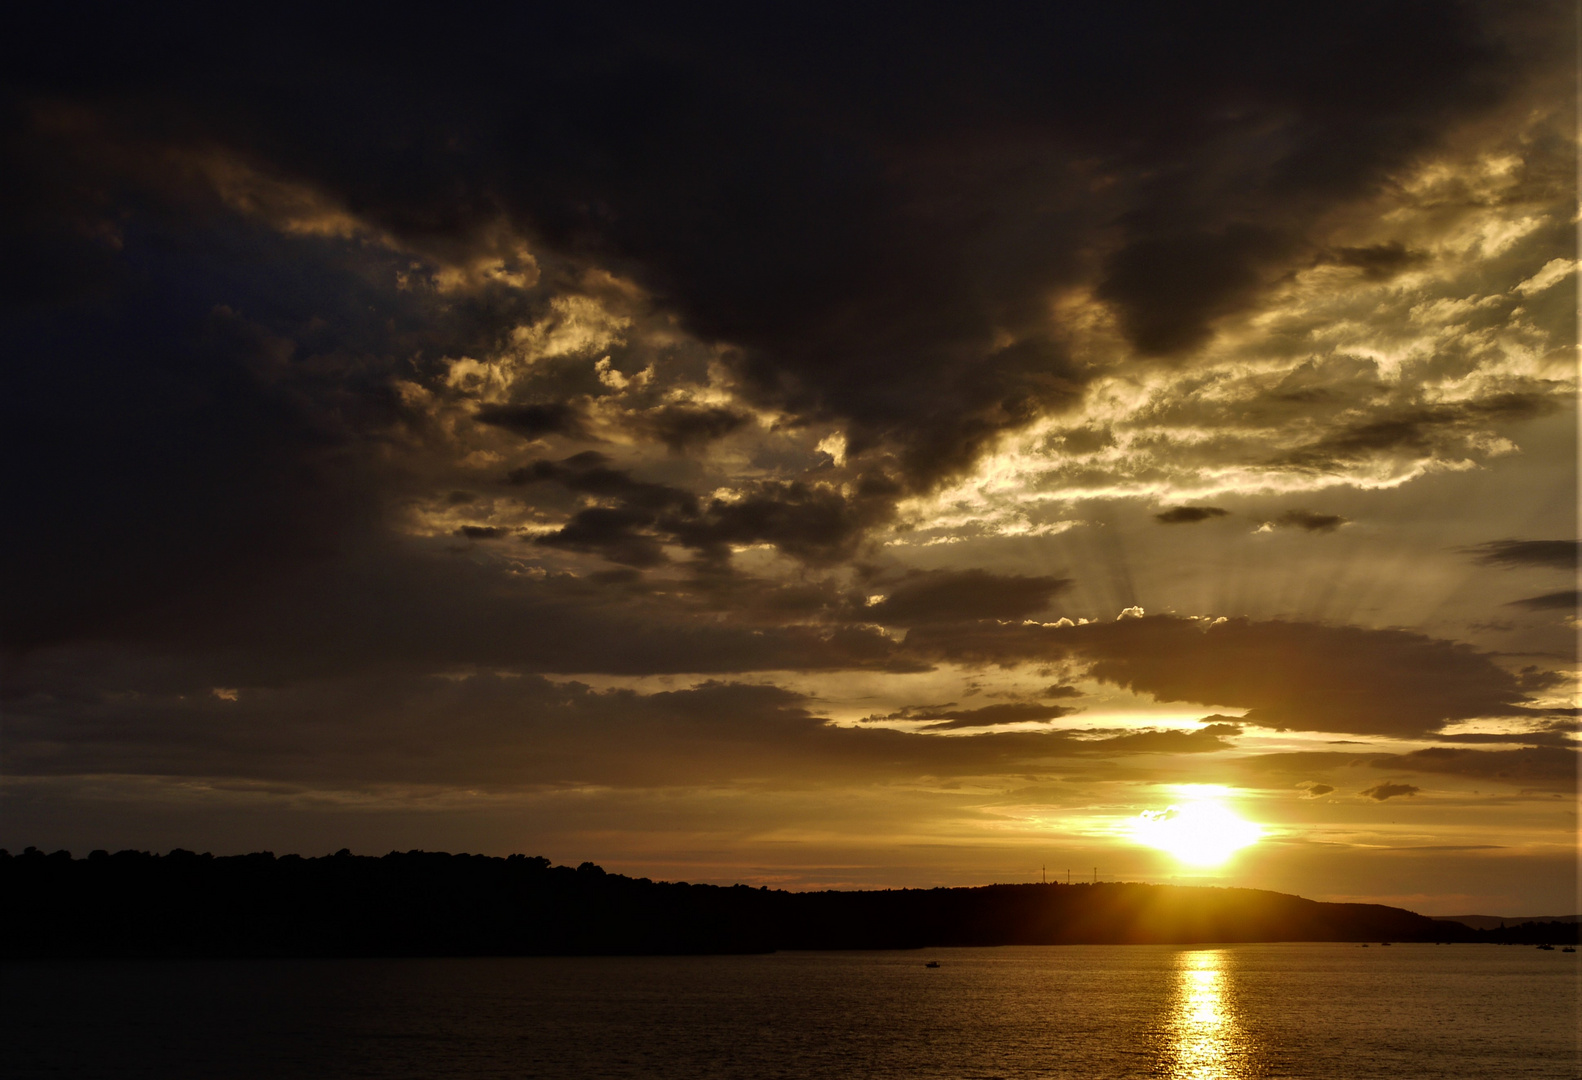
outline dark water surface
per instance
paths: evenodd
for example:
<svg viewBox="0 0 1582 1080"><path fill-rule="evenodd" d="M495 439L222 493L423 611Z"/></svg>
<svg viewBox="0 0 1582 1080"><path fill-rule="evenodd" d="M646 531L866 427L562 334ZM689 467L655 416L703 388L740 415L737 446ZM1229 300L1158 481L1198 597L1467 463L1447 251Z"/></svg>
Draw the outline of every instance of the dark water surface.
<svg viewBox="0 0 1582 1080"><path fill-rule="evenodd" d="M6 1077L408 1077L503 1078L530 1077L1170 1077L1431 1078L1578 1077L1578 955L1499 946L1277 944L1198 948L1147 946L1019 947L872 953L791 953L746 957L236 961L23 962L0 966L0 1059Z"/></svg>

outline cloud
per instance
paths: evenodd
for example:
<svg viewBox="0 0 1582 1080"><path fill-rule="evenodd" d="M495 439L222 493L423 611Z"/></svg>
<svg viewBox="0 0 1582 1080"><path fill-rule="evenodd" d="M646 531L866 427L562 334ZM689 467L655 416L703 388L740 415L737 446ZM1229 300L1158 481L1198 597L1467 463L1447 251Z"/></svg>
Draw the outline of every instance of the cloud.
<svg viewBox="0 0 1582 1080"><path fill-rule="evenodd" d="M238 14L200 28L114 18L77 33L80 70L102 73L87 82L39 59L13 75L29 100L55 96L113 114L128 139L174 132L314 193L313 206L355 209L356 232L415 253L447 253L448 281L483 320L509 291L568 272L562 263L595 252L670 306L686 331L729 347L724 358L755 398L797 415L838 417L859 447L890 449L918 485L958 472L1003 435L1076 405L1094 372L1068 354L1046 317L1049 296L1085 285L1110 309L1135 350L1172 357L1193 350L1293 269L1314 264L1308 229L1406 169L1456 125L1483 116L1519 92L1524 68L1565 61L1534 46L1527 24L1544 17L1461 5L1424 20L1413 6L1336 5L1321 29L1292 15L1236 7L1210 17L1159 8L1139 17L1104 12L1078 21L1030 9L967 16L939 5L914 9L905 36L875 12L807 12L779 23L770 48L756 16L679 24L654 12L567 11L547 37L390 18L359 48L357 64L339 62L352 31L328 32L311 56L325 76L310 93L274 78L309 47L276 26ZM18 218L67 218L46 154L60 149L35 137ZM205 69L202 101L190 90L204 33L255 43L224 72ZM1404 260L1392 240L1324 248L1343 264L1378 273ZM502 218L538 238L530 255L500 235ZM349 241L346 226L293 235L305 242ZM808 81L803 58L832 39L816 80ZM50 39L51 17L39 14L37 39Z"/></svg>
<svg viewBox="0 0 1582 1080"><path fill-rule="evenodd" d="M1534 610L1567 610L1576 609L1578 602L1578 590L1572 589L1512 601L1506 606L1519 606Z"/></svg>
<svg viewBox="0 0 1582 1080"><path fill-rule="evenodd" d="M1510 712L1523 698L1513 677L1484 656L1468 648L1406 632L1276 622L1259 624L1237 619L1202 630L1180 619L1153 623L1134 636L1096 630L1083 635L1085 651L1096 659L1091 674L1169 700L1229 703L1249 708L1241 721L1258 726L1380 734L1435 730L1451 718Z"/></svg>
<svg viewBox="0 0 1582 1080"><path fill-rule="evenodd" d="M1211 335L1214 318L1241 309L1256 295L1268 275L1290 249L1292 241L1275 230L1238 223L1217 231L1200 230L1136 238L1111 255L1096 295L1118 307L1122 328L1139 351L1150 356L1183 353L1204 344Z"/></svg>
<svg viewBox="0 0 1582 1080"><path fill-rule="evenodd" d="M808 710L802 696L771 686L716 682L652 694L595 690L583 684L528 676L509 678L482 674L452 679L399 675L379 680L330 680L246 693L237 701L211 704L170 695L140 708L56 710L48 721L34 714L24 725L18 754L28 772L101 772L228 776L339 786L373 782L478 783L490 789L566 783L655 784L726 778L749 761L758 769L779 754L804 760L834 755L824 748L840 735ZM367 746L364 716L378 715L379 746ZM235 710L236 722L216 727L211 718L218 708ZM61 741L55 750L33 740L48 731Z"/></svg>
<svg viewBox="0 0 1582 1080"><path fill-rule="evenodd" d="M593 506L576 512L559 529L534 537L534 544L596 554L619 564L646 569L667 561L662 548L662 523L670 514L697 515L698 499L683 489L633 479L627 472L610 468L604 455L591 451L557 462L543 460L512 470L505 479L514 486L527 486L545 482L556 482L570 492L616 501L616 506Z"/></svg>
<svg viewBox="0 0 1582 1080"><path fill-rule="evenodd" d="M971 569L958 571L914 571L893 586L887 586L882 600L867 606L863 614L871 620L888 625L913 625L962 622L986 619L1023 619L1044 610L1052 600L1070 587L1070 580L1048 576L997 575L984 570Z"/></svg>
<svg viewBox="0 0 1582 1080"><path fill-rule="evenodd" d="M216 783L241 780L294 784L294 790L360 790L372 785L455 786L490 792L594 785L671 788L702 783L805 784L810 776L826 783L1019 773L1048 762L1146 754L1211 753L1231 748L1218 731L995 731L950 737L869 726L833 726L812 709L807 697L774 685L710 680L679 689L643 693L529 675L479 672L441 677L394 673L376 678L341 678L243 690L234 701L202 695L150 694L108 702L89 694L8 709L8 768L13 775L205 777Z"/></svg>
<svg viewBox="0 0 1582 1080"><path fill-rule="evenodd" d="M1334 792L1337 788L1328 784L1311 781L1304 781L1296 786L1304 792L1303 798L1318 798Z"/></svg>
<svg viewBox="0 0 1582 1080"><path fill-rule="evenodd" d="M1162 524L1189 524L1227 515L1228 511L1215 507L1203 507L1181 506L1154 515L1155 519Z"/></svg>
<svg viewBox="0 0 1582 1080"><path fill-rule="evenodd" d="M1287 511L1264 523L1267 528L1295 528L1310 532L1332 532L1347 523L1347 519L1338 515L1323 514L1299 509Z"/></svg>
<svg viewBox="0 0 1582 1080"><path fill-rule="evenodd" d="M1460 732L1435 737L1441 742L1463 744L1518 744L1528 746L1542 746L1572 748L1576 746L1576 740L1571 737L1577 726L1574 722L1555 722L1542 729L1516 732Z"/></svg>
<svg viewBox="0 0 1582 1080"><path fill-rule="evenodd" d="M507 483L520 486L554 481L573 493L617 499L634 506L656 509L693 505L697 498L685 490L633 479L627 472L611 468L609 456L596 451L586 451L559 461L537 460L528 465L511 470L505 477Z"/></svg>
<svg viewBox="0 0 1582 1080"><path fill-rule="evenodd" d="M1514 286L1511 290L1525 297L1530 297L1546 290L1576 271L1578 262L1568 259L1553 259L1544 265L1538 273Z"/></svg>
<svg viewBox="0 0 1582 1080"><path fill-rule="evenodd" d="M657 437L675 453L707 445L738 430L748 423L750 418L744 413L723 406L699 407L668 406L655 411L647 419Z"/></svg>
<svg viewBox="0 0 1582 1080"><path fill-rule="evenodd" d="M1394 797L1405 796L1416 796L1422 789L1414 785L1399 783L1382 783L1359 792L1362 796L1382 802Z"/></svg>
<svg viewBox="0 0 1582 1080"><path fill-rule="evenodd" d="M881 478L865 478L850 491L828 483L764 480L747 482L732 492L705 500L682 488L634 479L627 471L609 468L607 456L589 451L558 462L543 460L509 471L505 481L519 487L554 482L569 492L597 497L615 503L576 511L560 529L536 537L537 544L598 554L616 563L647 568L667 561L661 546L668 543L691 549L703 560L717 564L729 563L734 547L765 543L809 564L827 565L851 556L874 528L893 517L892 488Z"/></svg>
<svg viewBox="0 0 1582 1080"><path fill-rule="evenodd" d="M1226 741L1226 736L1240 735L1241 729L1233 725L1212 725L1197 730L1159 729L1117 733L1111 732L1105 738L1090 738L1082 745L1091 753L1160 754L1185 754L1212 753L1233 749L1233 744Z"/></svg>
<svg viewBox="0 0 1582 1080"><path fill-rule="evenodd" d="M1575 747L1540 746L1490 751L1444 747L1433 747L1409 753L1376 758L1371 762L1376 768L1494 780L1520 786L1574 790L1577 780L1578 753Z"/></svg>
<svg viewBox="0 0 1582 1080"><path fill-rule="evenodd" d="M8 458L0 524L8 771L241 779L288 788L453 785L457 791L638 785L808 785L1061 772L1144 779L1233 766L1235 736L1256 727L1421 738L1488 716L1532 717L1556 690L1489 653L1422 634L1308 620L1147 618L1147 610L1270 611L1316 589L1263 590L1236 537L1213 530L1240 589L1197 578L1193 537L1151 527L1209 520L1253 491L1283 507L1366 488L1382 535L1399 516L1386 492L1428 472L1534 461L1574 400L1561 346L1575 338L1563 277L1574 186L1558 82L1570 78L1569 15L1557 7L1339 3L1317 21L1299 7L908 9L905 23L862 5L681 19L671 10L599 3L478 20L326 13L312 36L238 7L195 22L175 12L115 11L85 22L37 5L16 27L35 48L10 69L0 428ZM1197 709L1248 712L1191 729L1062 728L1088 681ZM1496 773L1554 787L1562 759L1447 747L1392 768ZM955 697L981 678L1001 705L911 710L932 734L824 721ZM1334 620L1412 618L1369 606L1379 559L1357 535L1356 578L1324 576L1358 603L1305 608ZM1562 566L1524 541L1493 541L1477 556L1492 566ZM1291 510L1271 526L1329 531L1339 516ZM1038 625L1070 610L1102 625Z"/></svg>
<svg viewBox="0 0 1582 1080"><path fill-rule="evenodd" d="M944 730L962 728L983 727L1030 722L1046 722L1078 711L1070 708L1032 703L1006 703L965 710L936 706L913 706L887 715L866 717L867 721L888 720L929 721L927 730Z"/></svg>
<svg viewBox="0 0 1582 1080"><path fill-rule="evenodd" d="M475 418L480 423L505 429L528 439L537 439L550 434L587 437L581 412L570 402L551 402L538 404L518 404L484 405L477 410Z"/></svg>
<svg viewBox="0 0 1582 1080"><path fill-rule="evenodd" d="M1248 356L1217 348L1201 367L1155 371L1138 386L1116 374L1096 381L1084 413L1046 433L1007 439L993 463L994 485L979 485L978 496L1009 509L1017 504L1017 488L1092 498L1200 499L1210 492L1323 490L1338 484L1363 488L1392 487L1432 472L1463 470L1471 463L1491 463L1518 448L1517 439L1543 419L1571 409L1571 380L1534 378L1513 361L1486 362L1475 342L1507 332L1490 311L1488 326L1455 330L1468 339L1454 363L1422 353L1396 369L1355 353L1405 347L1386 326L1392 318L1409 321L1405 304L1389 312L1334 311L1333 319L1356 326L1319 358L1286 357L1270 371L1246 367ZM1280 350L1280 342L1242 329L1244 351ZM1513 356L1526 329L1501 342L1502 355Z"/></svg>
<svg viewBox="0 0 1582 1080"><path fill-rule="evenodd" d="M1507 567L1533 566L1572 570L1577 567L1579 542L1574 540L1529 540L1507 539L1487 542L1468 549L1478 563Z"/></svg>
<svg viewBox="0 0 1582 1080"><path fill-rule="evenodd" d="M200 277L191 284L200 311L154 302L140 290L101 300L90 317L69 306L41 311L19 348L39 359L6 364L0 422L11 450L39 464L5 471L5 497L17 513L0 526L3 643L21 649L87 634L115 634L130 614L177 599L251 588L326 558L342 543L355 543L377 530L377 481L356 439L359 427L399 423L404 410L392 395L354 387L339 404L335 387L356 379L328 356L311 372L286 362L296 347L216 302L220 291ZM185 268L154 267L143 289L188 289ZM345 283L307 271L303 287L338 292ZM20 527L17 517L52 523L47 530ZM107 522L114 522L115 543L105 543Z"/></svg>
<svg viewBox="0 0 1582 1080"><path fill-rule="evenodd" d="M884 18L853 11L837 17L845 43L811 86L789 50L766 49L751 17L679 27L653 13L617 18L594 8L564 15L564 33L521 43L399 17L382 24L355 65L335 65L337 35L313 45L314 91L275 80L309 45L243 13L194 27L168 16L76 26L72 66L34 56L11 73L20 101L6 233L28 252L5 295L32 312L9 342L6 429L17 454L50 466L11 478L15 520L56 522L49 543L16 526L7 541L7 640L38 643L96 631L177 593L221 592L378 535L417 477L472 488L478 477L433 460L441 449L467 461L469 426L537 439L577 438L606 417L699 456L743 415L778 415L777 434L815 423L845 433L852 467L890 478L890 494L837 498L775 465L749 479L805 487L760 489L691 532L708 558L761 541L820 566L861 550L860 531L892 520L883 503L963 474L1007 438L1057 416L1124 450L1089 398L1139 350L1182 358L1230 320L1324 261L1381 274L1433 245L1423 235L1300 240L1415 171L1454 129L1508 109L1526 115L1532 74L1570 66L1539 28L1553 15L1461 6L1432 21L1360 4L1337 7L1323 29L1266 11L1201 18L1157 10L1140 36L1131 18L916 11L903 42ZM1340 470L1391 446L1447 454L1491 425L1541 413L1554 394L1492 381L1472 401L1340 410L1350 427L1280 427L1310 437L1287 468ZM635 519L630 503L576 525L560 543L650 566L680 535ZM598 355L619 371L653 370L715 391L702 406L654 395L607 408ZM447 381L457 361L524 379L500 400L469 400ZM224 71L192 75L208 34L251 43ZM828 41L826 18L805 13L782 27L788 41ZM1252 448L1194 434L1192 444L1248 463ZM33 14L36 40L57 40L59 15ZM114 551L92 539L103 520L118 522ZM1356 73L1341 95L1328 78L1337 69Z"/></svg>
<svg viewBox="0 0 1582 1080"><path fill-rule="evenodd" d="M1336 264L1361 270L1365 278L1372 280L1388 280L1429 260L1431 256L1425 251L1409 249L1398 240L1358 247L1340 247L1327 257Z"/></svg>
<svg viewBox="0 0 1582 1080"><path fill-rule="evenodd" d="M640 569L652 568L668 561L660 540L642 530L654 524L655 514L649 511L627 507L609 508L596 507L580 511L568 522L557 530L533 538L534 543L548 547L597 554L611 562Z"/></svg>
<svg viewBox="0 0 1582 1080"><path fill-rule="evenodd" d="M1242 733L1241 726L1217 724L1190 731L1175 729L1162 729L1116 735L1102 743L1107 749L1140 753L1203 753L1231 749L1233 745L1224 740Z"/></svg>
<svg viewBox="0 0 1582 1080"><path fill-rule="evenodd" d="M1577 781L1578 749L1574 746L1531 746L1514 749L1490 750L1455 747L1435 747L1404 753L1379 753L1364 749L1349 752L1309 751L1254 755L1239 761L1238 767L1254 777L1327 775L1334 780L1336 771L1365 767L1398 773L1460 777L1478 781L1488 781L1518 788L1560 791L1575 791ZM1318 782L1305 780L1295 786L1311 791Z"/></svg>
<svg viewBox="0 0 1582 1080"><path fill-rule="evenodd" d="M1499 393L1471 401L1417 406L1358 421L1282 455L1275 463L1283 467L1306 471L1335 471L1349 463L1390 454L1448 455L1448 451L1471 434L1493 424L1535 419L1552 413L1563 407L1563 399L1559 394L1534 390Z"/></svg>
<svg viewBox="0 0 1582 1080"><path fill-rule="evenodd" d="M1149 616L1067 627L981 624L966 628L915 627L907 637L906 648L917 655L967 663L1013 663L1024 660L1066 657L1087 661L1089 676L1167 701L1234 706L1249 710L1240 722L1269 728L1403 736L1431 734L1453 720L1523 714L1530 708L1520 679L1474 648L1412 632L1298 622L1231 619L1220 622L1165 616Z"/></svg>
<svg viewBox="0 0 1582 1080"><path fill-rule="evenodd" d="M431 554L371 549L349 567L328 561L214 598L173 597L162 607L123 617L120 638L108 643L66 645L5 657L7 694L59 694L72 687L99 688L105 693L199 693L214 685L243 688L397 673L494 670L630 675L694 674L727 676L756 671L922 671L930 666L874 627L825 623L819 613L840 609L840 594L734 579L726 595L640 588L624 575L613 580L559 573L501 574L493 560L456 554L449 539ZM519 557L516 544L493 543L492 552Z"/></svg>
<svg viewBox="0 0 1582 1080"><path fill-rule="evenodd" d="M865 541L870 531L894 518L893 489L880 477L860 481L851 491L829 484L794 481L760 481L747 484L727 498L712 498L696 516L680 516L667 523L677 542L696 550L704 558L719 561L727 559L733 546L768 542L786 554L813 565L829 565L851 557Z"/></svg>

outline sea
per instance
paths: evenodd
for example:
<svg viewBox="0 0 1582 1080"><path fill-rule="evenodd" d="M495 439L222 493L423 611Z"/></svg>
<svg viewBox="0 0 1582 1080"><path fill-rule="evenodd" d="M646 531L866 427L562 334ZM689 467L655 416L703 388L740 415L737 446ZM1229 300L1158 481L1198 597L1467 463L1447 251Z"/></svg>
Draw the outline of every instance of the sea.
<svg viewBox="0 0 1582 1080"><path fill-rule="evenodd" d="M687 957L8 962L0 966L0 1067L6 1077L135 1078L686 1078L1310 1078L1321 1080L1579 1077L1578 954L1517 946L1370 943L1209 946L1051 946Z"/></svg>

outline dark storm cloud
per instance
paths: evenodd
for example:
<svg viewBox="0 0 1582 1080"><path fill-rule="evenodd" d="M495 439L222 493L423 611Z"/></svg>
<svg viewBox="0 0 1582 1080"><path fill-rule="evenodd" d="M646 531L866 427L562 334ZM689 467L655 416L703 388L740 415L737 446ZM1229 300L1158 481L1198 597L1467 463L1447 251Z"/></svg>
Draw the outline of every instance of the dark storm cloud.
<svg viewBox="0 0 1582 1080"><path fill-rule="evenodd" d="M31 99L65 98L107 113L131 136L224 146L310 183L408 243L463 248L503 213L556 248L619 265L674 308L694 333L735 346L733 363L764 397L802 414L842 417L859 445L893 445L918 483L964 467L997 434L1074 403L1089 376L1046 333L1048 293L1094 274L1139 351L1174 355L1205 341L1216 318L1243 308L1282 270L1312 259L1301 232L1339 202L1363 193L1514 85L1516 53L1493 5L1400 2L1331 4L1317 20L1305 8L1245 3L1204 10L1161 4L1109 9L1025 5L966 13L952 6L858 7L682 11L598 2L550 12L499 6L455 21L390 11L375 19L316 12L312 36L292 31L292 19L214 12L200 18L147 12L57 23L41 8L17 32L35 45L10 68L12 84ZM1555 16L1542 8L1505 17L1519 29ZM75 211L43 200L46 221Z"/></svg>
<svg viewBox="0 0 1582 1080"><path fill-rule="evenodd" d="M234 695L74 695L67 699L20 701L8 709L8 770L14 775L96 774L215 777L332 787L383 783L458 784L497 791L549 785L662 786L770 778L873 781L898 777L955 776L1018 770L1049 760L1156 753L1215 752L1229 747L1212 731L1132 733L998 732L952 737L830 725L810 709L808 698L776 686L721 682L647 694L522 675L479 674L442 678L394 674L372 679L339 679L241 691Z"/></svg>
<svg viewBox="0 0 1582 1080"><path fill-rule="evenodd" d="M678 543L696 550L702 557L720 562L728 558L731 546L761 543L771 544L786 554L814 565L830 565L854 555L870 530L893 519L892 488L882 480L860 482L852 493L830 485L779 481L762 481L750 484L736 497L711 499L695 517L675 519L667 524Z"/></svg>
<svg viewBox="0 0 1582 1080"><path fill-rule="evenodd" d="M639 569L655 567L667 561L660 541L643 530L655 524L655 513L629 507L608 508L596 507L580 511L567 523L556 531L533 538L534 543L544 546L599 555L611 562Z"/></svg>
<svg viewBox="0 0 1582 1080"><path fill-rule="evenodd" d="M1168 700L1223 702L1248 707L1242 722L1267 727L1377 734L1406 734L1436 730L1449 720L1519 711L1524 698L1515 677L1472 648L1410 632L1236 619L1201 631L1182 620L1143 620L1095 628L1084 646L1095 659L1093 675Z"/></svg>
<svg viewBox="0 0 1582 1080"><path fill-rule="evenodd" d="M616 506L595 506L578 511L559 530L533 538L540 545L598 554L613 562L639 568L652 567L666 561L657 529L673 515L696 517L698 497L682 489L633 479L627 472L608 467L606 456L590 450L559 462L541 460L509 472L507 482L518 487L553 481L573 493L613 500Z"/></svg>
<svg viewBox="0 0 1582 1080"><path fill-rule="evenodd" d="M1147 617L1063 627L979 623L969 628L914 627L905 643L918 656L972 663L1010 663L1066 657L1088 661L1090 676L1165 700L1236 706L1249 709L1240 722L1271 728L1405 736L1433 733L1450 721L1487 716L1524 715L1530 711L1522 679L1471 647L1410 632L1283 621L1226 620L1209 626L1206 621L1172 617Z"/></svg>
<svg viewBox="0 0 1582 1080"><path fill-rule="evenodd" d="M1578 591L1573 589L1525 598L1511 602L1508 606L1519 606L1534 610L1574 610L1578 604Z"/></svg>
<svg viewBox="0 0 1582 1080"><path fill-rule="evenodd" d="M751 419L742 412L719 406L702 408L696 407L668 406L651 413L647 419L656 437L674 452L679 453L706 445L742 428Z"/></svg>
<svg viewBox="0 0 1582 1080"><path fill-rule="evenodd" d="M24 708L17 754L30 772L91 772L215 774L264 779L342 783L406 781L437 783L476 780L489 786L659 780L667 765L677 783L730 773L734 763L809 744L816 755L822 721L809 712L802 697L774 687L720 683L649 695L620 690L600 692L578 683L557 683L534 675L513 678L485 675L448 679L394 675L378 680L335 680L276 689L242 690L232 702L209 695L165 698L127 711L90 698L37 715ZM380 730L376 746L365 737L371 722Z"/></svg>
<svg viewBox="0 0 1582 1080"><path fill-rule="evenodd" d="M1519 670L1518 677L1518 685L1528 693L1572 685L1572 675L1562 671L1543 670L1534 665L1528 665ZM1573 709L1555 711L1575 713Z"/></svg>
<svg viewBox="0 0 1582 1080"><path fill-rule="evenodd" d="M904 626L992 619L1021 620L1046 609L1053 598L1070 587L1069 579L1046 576L998 575L981 569L956 571L914 571L894 586L884 586L884 599L866 608L862 616L879 623Z"/></svg>
<svg viewBox="0 0 1582 1080"><path fill-rule="evenodd" d="M1296 786L1304 791L1304 798L1318 798L1334 792L1337 788L1328 784L1311 781L1305 781Z"/></svg>
<svg viewBox="0 0 1582 1080"><path fill-rule="evenodd" d="M539 460L510 471L505 478L508 484L523 486L552 481L574 493L616 499L627 505L661 511L673 507L687 508L696 505L696 496L677 488L635 480L627 472L611 468L608 456L596 451L585 451L559 461Z"/></svg>
<svg viewBox="0 0 1582 1080"><path fill-rule="evenodd" d="M725 612L672 596L652 596L625 580L601 581L564 575L502 575L489 562L446 551L428 556L374 550L349 563L322 562L273 578L254 589L177 599L122 620L114 637L7 658L3 690L8 694L70 695L77 688L102 688L105 692L206 694L210 687L286 686L299 681L369 674L486 669L638 675L673 673L729 674L768 670L851 670L918 671L928 667L874 628L821 624L805 608L790 621L778 608L790 600L779 589L737 590Z"/></svg>
<svg viewBox="0 0 1582 1080"><path fill-rule="evenodd" d="M1362 796L1382 802L1394 797L1407 796L1414 796L1421 792L1421 788L1410 784L1390 783L1383 783L1359 792Z"/></svg>
<svg viewBox="0 0 1582 1080"><path fill-rule="evenodd" d="M272 576L330 556L342 542L373 526L374 484L355 451L357 429L400 423L403 409L385 387L364 381L356 371L312 372L290 361L291 347L215 303L218 290L168 259L147 258L135 286L87 313L64 306L9 318L4 326L10 341L0 394L0 428L10 449L0 482L8 510L0 527L3 644L22 648L79 634L110 632L130 611L165 603L172 595L254 587ZM180 303L160 291L180 291Z"/></svg>
<svg viewBox="0 0 1582 1080"><path fill-rule="evenodd" d="M666 560L661 547L667 543L691 549L701 560L716 564L728 563L733 546L769 543L789 556L814 565L830 565L854 554L872 528L893 518L892 488L881 479L860 481L851 492L826 484L765 480L744 484L735 495L704 500L682 489L633 479L627 472L609 468L602 454L586 452L560 462L542 461L509 472L507 482L519 486L553 481L569 491L613 500L617 505L580 510L559 530L536 538L535 543L596 553L618 563L648 568Z"/></svg>
<svg viewBox="0 0 1582 1080"><path fill-rule="evenodd" d="M504 528L492 526L465 525L458 528L454 534L470 539L496 539L510 535L510 530Z"/></svg>
<svg viewBox="0 0 1582 1080"><path fill-rule="evenodd" d="M1257 294L1265 276L1291 248L1291 240L1268 229L1239 224L1214 233L1201 231L1141 237L1125 245L1110 258L1097 295L1118 305L1124 329L1141 353L1167 355L1189 351L1211 338L1213 319L1241 309Z"/></svg>
<svg viewBox="0 0 1582 1080"><path fill-rule="evenodd" d="M1341 247L1329 254L1326 260L1335 264L1361 270L1364 277L1373 280L1387 280L1406 270L1411 269L1428 261L1430 257L1427 252L1411 250L1397 240L1380 244L1362 247Z"/></svg>
<svg viewBox="0 0 1582 1080"><path fill-rule="evenodd" d="M1203 507L1181 506L1154 515L1156 521L1162 524L1190 524L1228 515L1228 511L1215 507Z"/></svg>
<svg viewBox="0 0 1582 1080"><path fill-rule="evenodd" d="M1163 698L1248 707L1247 724L1402 735L1435 730L1446 720L1521 708L1523 690L1482 654L1400 631L1144 619L1074 629L1012 626L1060 598L1064 579L961 572L905 577L859 617L818 591L719 581L644 590L673 548L718 571L738 548L765 543L813 568L839 566L896 517L895 500L967 468L1002 435L1078 405L1098 370L1066 349L1050 300L1096 288L1136 351L1179 364L1280 277L1321 257L1306 233L1505 95L1534 54L1519 22L1553 20L1550 8L1358 1L1314 12L1297 6L794 7L693 10L622 4L423 10L30 7L11 20L0 226L8 242L0 293L4 631L6 670L8 767L194 775L675 783L847 762L861 775L989 770L1060 755L1221 751L1231 730L933 736L827 727L806 701L773 688L722 685L648 696L553 684L539 675L921 670L937 660L1087 662L1097 677ZM493 559L504 546L455 544L501 526L443 520L433 554L392 534L414 491L480 486L476 474L389 465L399 447L443 445L444 427L419 402L446 399L449 358L496 356L562 292L597 269L628 280L717 362L729 390L798 424L843 427L852 464L831 483L758 472L720 497L685 490L675 472L649 474L594 453L521 465L489 497L533 499L565 519L532 543L599 556L627 570L580 579ZM1314 470L1552 407L1532 394L1403 412L1316 440L1292 461ZM532 439L578 436L595 387L557 370L544 376L543 399L479 408L477 423ZM632 428L688 453L745 428L745 411L672 405L633 404ZM526 289L527 256L507 251L496 277L468 275L505 233L524 238L547 284ZM228 200L205 168L252 170L281 191ZM1340 254L1365 273L1386 272L1392 256ZM910 627L905 643L838 617ZM440 289L441 269L458 272L466 288Z"/></svg>
<svg viewBox="0 0 1582 1080"><path fill-rule="evenodd" d="M701 571L679 580L644 582L644 589L660 589L680 597L696 611L714 620L728 619L752 625L816 625L826 633L847 623L843 616L851 605L851 599L833 578L795 576L787 580L755 577L741 572L719 573L716 566L693 567Z"/></svg>
<svg viewBox="0 0 1582 1080"><path fill-rule="evenodd" d="M1577 565L1579 542L1574 540L1529 540L1508 539L1487 542L1466 550L1474 555L1475 561L1483 564L1510 567L1538 566L1575 571Z"/></svg>
<svg viewBox="0 0 1582 1080"><path fill-rule="evenodd" d="M536 404L484 405L474 415L479 423L502 428L529 439L535 439L551 434L587 437L581 412L572 404L565 401Z"/></svg>

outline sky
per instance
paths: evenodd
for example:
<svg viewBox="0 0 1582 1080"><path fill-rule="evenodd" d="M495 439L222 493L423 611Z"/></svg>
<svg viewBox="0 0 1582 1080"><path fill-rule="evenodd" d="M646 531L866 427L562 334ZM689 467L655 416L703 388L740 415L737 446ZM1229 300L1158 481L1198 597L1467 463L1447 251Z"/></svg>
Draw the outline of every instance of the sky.
<svg viewBox="0 0 1582 1080"><path fill-rule="evenodd" d="M1310 4L484 5L451 11L307 6L40 6L20 16L4 69L0 420L5 446L0 846L73 849L522 852L654 878L806 888L958 885L1093 878L1248 886L1441 913L1558 914L1577 911L1577 177L1575 13L1559 2ZM1205 866L1147 844L1147 822L1247 821L1257 840Z"/></svg>

